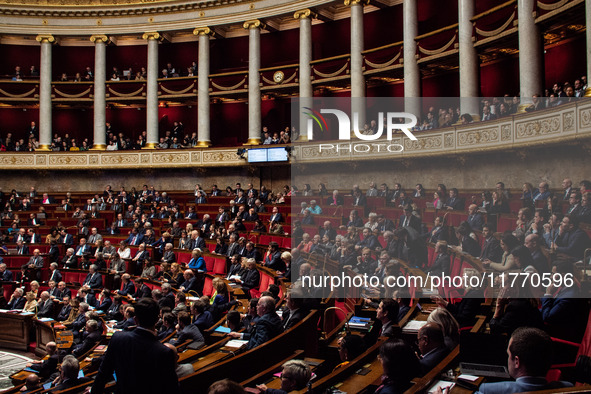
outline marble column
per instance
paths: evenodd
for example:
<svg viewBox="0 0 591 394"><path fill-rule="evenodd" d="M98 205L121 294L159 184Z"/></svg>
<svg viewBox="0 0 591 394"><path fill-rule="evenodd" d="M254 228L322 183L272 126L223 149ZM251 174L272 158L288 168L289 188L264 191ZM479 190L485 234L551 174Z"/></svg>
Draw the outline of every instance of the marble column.
<svg viewBox="0 0 591 394"><path fill-rule="evenodd" d="M405 111L412 113L418 117L421 117L420 95L421 97L421 76L416 56L417 50L417 45L415 38L418 34L418 21L417 0L403 0L403 57L404 81Z"/></svg>
<svg viewBox="0 0 591 394"><path fill-rule="evenodd" d="M471 19L474 15L474 4L475 0L459 0L458 5L458 24L459 46L459 64L461 108L461 113L468 113L475 119L479 119L479 105L478 101L479 93L479 61L477 53L473 43L473 25Z"/></svg>
<svg viewBox="0 0 591 394"><path fill-rule="evenodd" d="M210 108L209 85L210 61L210 37L215 33L208 27L199 27L194 30L193 34L197 35L199 44L198 55L198 111L197 115L198 119L198 147L207 147L211 146L210 131Z"/></svg>
<svg viewBox="0 0 591 394"><path fill-rule="evenodd" d="M40 63L39 103L39 146L38 150L46 151L50 150L52 133L52 46L56 38L49 34L40 34L35 39L41 44Z"/></svg>
<svg viewBox="0 0 591 394"><path fill-rule="evenodd" d="M299 34L300 43L299 44L299 112L300 116L298 129L299 135L298 141L307 139L307 116L303 114L303 108L313 106L313 94L312 79L311 75L312 47L311 19L317 16L309 8L294 12L294 18L299 20L300 29Z"/></svg>
<svg viewBox="0 0 591 394"><path fill-rule="evenodd" d="M94 88L94 99L93 103L94 111L94 126L93 145L92 150L106 150L106 84L106 45L109 38L105 35L92 35L89 40L95 44Z"/></svg>
<svg viewBox="0 0 591 394"><path fill-rule="evenodd" d="M245 145L257 145L261 143L262 121L261 108L260 73L260 30L266 27L260 20L251 20L244 22L243 27L249 30L249 60L248 83L248 109L249 113L248 124L248 140Z"/></svg>
<svg viewBox="0 0 591 394"><path fill-rule="evenodd" d="M523 112L527 106L531 104L533 94L543 94L543 65L542 38L538 27L535 23L535 19L533 15L535 0L518 0L518 33L519 55L519 71L521 104L518 111Z"/></svg>
<svg viewBox="0 0 591 394"><path fill-rule="evenodd" d="M161 35L157 32L148 32L143 34L143 39L147 40L147 68L146 115L146 123L147 139L145 149L153 149L157 146L159 138L158 121L158 67L158 45Z"/></svg>
<svg viewBox="0 0 591 394"><path fill-rule="evenodd" d="M370 2L367 0L345 0L344 5L350 7L351 14L350 23L351 25L350 30L351 34L350 41L350 50L351 98L351 120L353 123L353 114L356 113L359 115L357 125L361 131L365 122L365 79L363 73L363 57L362 52L364 48L363 11L363 5Z"/></svg>

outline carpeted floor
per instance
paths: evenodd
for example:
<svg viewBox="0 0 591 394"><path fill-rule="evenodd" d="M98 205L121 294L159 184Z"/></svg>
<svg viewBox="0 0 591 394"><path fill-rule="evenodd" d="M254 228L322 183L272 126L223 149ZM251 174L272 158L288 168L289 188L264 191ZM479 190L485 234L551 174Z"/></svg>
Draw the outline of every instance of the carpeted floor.
<svg viewBox="0 0 591 394"><path fill-rule="evenodd" d="M9 377L12 374L24 368L26 364L33 360L25 356L7 352L5 351L0 351L0 391L9 388L13 386Z"/></svg>

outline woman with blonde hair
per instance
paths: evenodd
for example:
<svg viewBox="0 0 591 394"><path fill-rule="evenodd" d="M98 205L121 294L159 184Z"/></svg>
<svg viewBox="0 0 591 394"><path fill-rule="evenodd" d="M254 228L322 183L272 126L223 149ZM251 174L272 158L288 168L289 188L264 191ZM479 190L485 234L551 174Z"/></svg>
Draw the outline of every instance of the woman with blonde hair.
<svg viewBox="0 0 591 394"><path fill-rule="evenodd" d="M62 324L67 325L73 323L74 321L77 317L79 313L80 302L78 298L73 298L70 300L70 304L71 308L70 313L68 317Z"/></svg>
<svg viewBox="0 0 591 394"><path fill-rule="evenodd" d="M39 289L40 285L38 281L34 280L30 283L30 292L33 293L35 299L37 299L39 295Z"/></svg>
<svg viewBox="0 0 591 394"><path fill-rule="evenodd" d="M430 323L434 323L438 324L441 328L443 332L444 338L444 343L448 349L452 349L456 347L459 343L459 337L460 327L458 322L448 310L442 307L438 307L431 312L428 317L427 322Z"/></svg>
<svg viewBox="0 0 591 394"><path fill-rule="evenodd" d="M189 262L188 267L189 269L196 270L202 272L206 272L207 270L204 258L202 256L202 252L200 248L195 248L192 252L192 257Z"/></svg>
<svg viewBox="0 0 591 394"><path fill-rule="evenodd" d="M23 311L26 312L31 312L36 314L37 312L37 304L36 297L35 293L31 292L27 292L25 298L26 296L26 302L24 308L23 306Z"/></svg>
<svg viewBox="0 0 591 394"><path fill-rule="evenodd" d="M171 264L170 277L170 279L165 279L166 282L170 283L172 287L177 288L181 285L180 284L184 282L183 271L181 267L177 262Z"/></svg>

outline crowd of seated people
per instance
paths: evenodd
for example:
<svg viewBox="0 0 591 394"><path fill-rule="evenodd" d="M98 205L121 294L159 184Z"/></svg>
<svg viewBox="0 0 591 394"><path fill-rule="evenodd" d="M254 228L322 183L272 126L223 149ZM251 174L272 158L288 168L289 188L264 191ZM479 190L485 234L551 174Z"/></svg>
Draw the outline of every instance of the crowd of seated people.
<svg viewBox="0 0 591 394"><path fill-rule="evenodd" d="M66 199L63 203L77 220L76 233L58 227L43 240L38 237L34 220L20 223L5 241L12 245L61 244L68 246L63 253L41 255L33 249L28 262L21 267L21 285L29 289L25 292L18 286L4 308L29 310L41 317L53 309L55 318L73 330L76 340L70 351L76 357L83 355L101 340L102 324L108 329L133 330L137 322L134 304L147 297L156 300L161 318L155 326L159 336L170 340L171 346L184 344L191 350L204 346L204 332L235 304L227 292L227 282L220 278L213 279L214 296L202 296L203 284L199 276L205 240L215 240L217 254L228 258L231 263L226 279L237 283L251 299L245 316L228 313L228 323L232 320L230 336L247 340L247 349L253 349L277 336L303 319L312 305L301 296L315 296L313 289L302 288L298 277L315 271L301 255L323 254L343 269L350 269L353 275L376 275L383 282L409 266L433 273L450 274L451 253L467 254L480 261L491 272L513 272L578 274L574 263L583 258L582 252L591 244L586 234L579 226L579 214L585 211L576 196L588 193L589 181L580 181L578 191L569 179L564 180L561 191L551 192L548 184L540 184L523 203L515 218L515 228L495 235L494 205L476 198L468 202L461 192L438 184L438 197L442 200L434 225L422 221L423 212L413 200L430 200L420 184L409 194L397 183L391 191L386 184L371 184L368 190L361 190L356 184L346 196L355 214L344 217L342 227L325 220L315 223L319 232L313 236L304 233L299 219L322 217L323 208L346 205L344 197L338 190L330 193L321 184L316 192L305 184L302 194L310 198L298 220L293 220L292 236L297 239L291 251L282 250L272 241L264 257L254 245L239 234L244 217L268 210L264 205L273 205L273 193L263 187L257 190L250 184L243 190L240 183L223 191L214 186L210 192L196 184L194 196L225 196L229 201L222 205L216 218L200 214L199 205L185 210L165 193L144 185L141 190L113 190L109 185L79 206ZM423 357L418 359L409 345L395 338L381 346L380 355L385 378L377 392L386 392L389 387L403 390L409 386L411 377L424 375L442 360L458 343L459 328L473 325L483 296L478 289L465 288L462 295L477 291L475 298L466 297L458 304L441 297L433 299L437 306L417 335L418 351ZM580 287L550 287L538 291L530 287L500 289L489 324L492 334L504 333L517 336L524 326L545 330L553 336L575 342L580 341L586 322L586 300L577 299ZM403 319L409 308L411 295L406 291L386 289L369 294L365 303L376 308L376 324L364 339L364 346L370 346L381 336L396 337L393 326ZM259 264L275 269L277 275L293 279L294 287L286 293L286 304L280 318L276 312L279 289L274 285L254 298ZM30 204L50 204L54 202L47 193L39 195L33 187L29 192L7 194L3 219L11 221ZM89 218L107 209L115 211L117 216L106 227L125 238L117 249L101 238L107 234L107 228L92 228ZM59 271L84 268L88 273L74 298ZM383 198L395 215L365 213L359 195L369 198ZM560 198L568 213L553 211L551 220L544 208L537 208L532 215L530 205L554 197ZM186 249L196 252L185 266L174 261L182 238ZM455 228L445 222L446 212L463 213L467 218ZM51 266L47 291L39 288L39 268ZM344 339L342 363L352 360L358 352ZM0 264L1 280L14 281L16 277L4 264ZM493 192L502 199L511 194L500 181ZM161 281L161 289L151 290L145 285L143 277ZM160 237L154 235L154 219L165 219ZM286 186L285 194L294 197L300 193L295 186ZM103 287L107 275L113 275L113 290ZM127 273L122 257L132 262L133 275ZM435 243L433 262L429 261L427 250ZM181 228L177 221L190 218L189 227ZM187 298L195 294L202 297L189 304ZM95 310L106 312L103 320L97 316ZM114 363L117 375L126 371ZM527 371L512 377L519 379L533 371ZM285 223L285 217L276 216L276 223ZM137 246L139 250L131 252L128 245ZM403 365L409 373L398 374ZM150 247L153 257L144 252ZM534 330L533 335L546 335Z"/></svg>

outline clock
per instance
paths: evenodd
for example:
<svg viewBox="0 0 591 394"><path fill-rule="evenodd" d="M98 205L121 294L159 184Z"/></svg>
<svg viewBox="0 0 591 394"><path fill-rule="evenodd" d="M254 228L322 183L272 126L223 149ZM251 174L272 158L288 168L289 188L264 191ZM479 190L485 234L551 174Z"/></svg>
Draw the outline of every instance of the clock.
<svg viewBox="0 0 591 394"><path fill-rule="evenodd" d="M283 82L284 78L284 73L281 71L276 71L273 76L273 78L274 82L278 84L282 82Z"/></svg>

